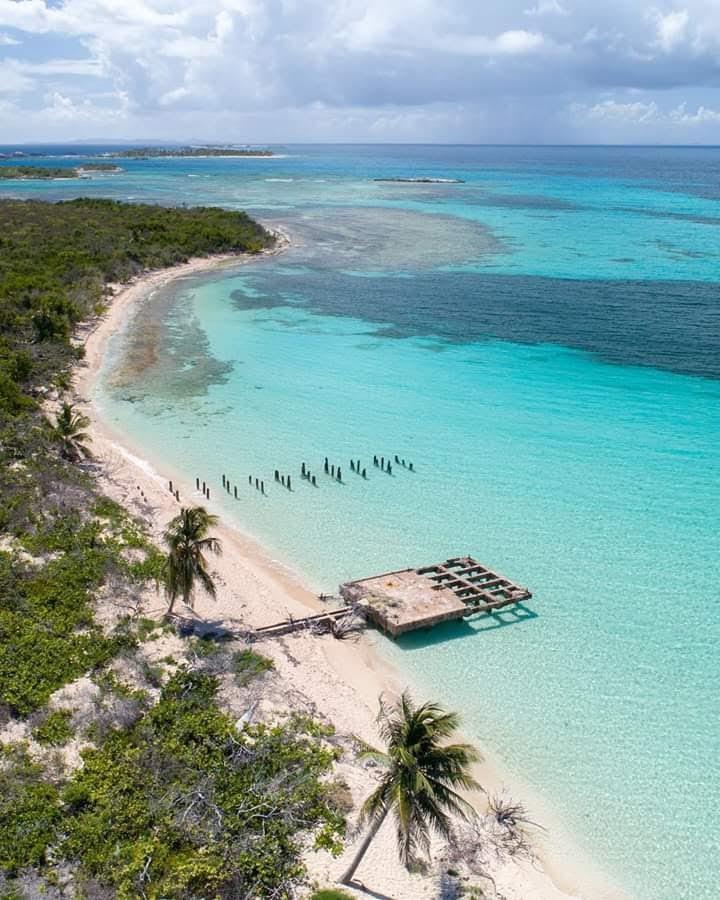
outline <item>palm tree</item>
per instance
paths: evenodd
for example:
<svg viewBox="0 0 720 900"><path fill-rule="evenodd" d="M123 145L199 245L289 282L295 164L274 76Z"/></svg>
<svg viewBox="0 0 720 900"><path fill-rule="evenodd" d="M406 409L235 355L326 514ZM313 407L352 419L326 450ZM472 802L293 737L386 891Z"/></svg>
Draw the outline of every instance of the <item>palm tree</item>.
<svg viewBox="0 0 720 900"><path fill-rule="evenodd" d="M76 411L73 405L64 401L56 418L56 423L53 429L53 435L59 446L60 456L72 462L78 462L84 457L89 459L92 455L87 445L91 441L90 436L84 431L90 424L90 419L82 413Z"/></svg>
<svg viewBox="0 0 720 900"><path fill-rule="evenodd" d="M171 616L176 598L181 597L184 603L191 606L196 583L200 583L211 597L216 597L216 587L208 571L205 552L209 551L218 555L222 552L220 540L208 534L209 529L218 523L218 517L207 512L204 507L182 508L179 514L169 524L163 538L169 549L165 564L165 587L169 600L167 614Z"/></svg>
<svg viewBox="0 0 720 900"><path fill-rule="evenodd" d="M395 815L399 856L405 866L409 865L417 849L428 852L431 830L448 838L451 828L451 813L467 819L473 814L472 807L456 792L455 788L472 789L480 787L469 772L470 765L481 757L471 745L445 743L456 733L460 717L432 702L417 707L406 691L390 709L381 702L378 718L380 733L386 745L386 752L368 751L366 755L371 756L383 766L385 771L378 786L363 804L360 823L369 823L369 829L352 862L341 879L342 883L349 884L366 851L390 811Z"/></svg>

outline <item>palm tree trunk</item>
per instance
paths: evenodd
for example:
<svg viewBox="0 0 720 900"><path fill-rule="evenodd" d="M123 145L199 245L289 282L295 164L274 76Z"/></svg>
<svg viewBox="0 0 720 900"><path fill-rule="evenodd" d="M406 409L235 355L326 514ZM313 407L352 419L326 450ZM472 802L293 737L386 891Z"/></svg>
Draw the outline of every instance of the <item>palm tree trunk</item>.
<svg viewBox="0 0 720 900"><path fill-rule="evenodd" d="M387 807L369 829L367 834L361 843L350 865L339 881L343 884L349 885L369 846L379 830L384 821L388 811Z"/></svg>

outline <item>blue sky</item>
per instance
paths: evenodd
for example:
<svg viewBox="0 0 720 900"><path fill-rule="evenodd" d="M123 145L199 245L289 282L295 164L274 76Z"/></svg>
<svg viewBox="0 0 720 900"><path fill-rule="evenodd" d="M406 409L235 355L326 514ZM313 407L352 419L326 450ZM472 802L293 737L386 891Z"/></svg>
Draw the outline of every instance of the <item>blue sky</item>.
<svg viewBox="0 0 720 900"><path fill-rule="evenodd" d="M84 139L193 139L256 142L347 141L720 143L720 0L649 2L639 0L258 0L0 0L0 143Z"/></svg>

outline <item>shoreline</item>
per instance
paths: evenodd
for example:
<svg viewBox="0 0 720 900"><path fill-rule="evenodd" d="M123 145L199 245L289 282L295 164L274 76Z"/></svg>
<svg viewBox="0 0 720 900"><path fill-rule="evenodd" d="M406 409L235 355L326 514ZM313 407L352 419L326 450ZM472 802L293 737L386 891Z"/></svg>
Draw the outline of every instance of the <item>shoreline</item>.
<svg viewBox="0 0 720 900"><path fill-rule="evenodd" d="M182 277L261 261L288 248L290 236L275 230L280 239L274 248L256 255L228 254L196 259L177 266L144 274L125 285L115 286L103 316L78 333L78 341L85 346L85 360L75 370L75 401L91 420L90 433L101 489L147 521L152 536L158 540L166 523L181 507L167 489L167 479L171 476L185 503L203 502L214 512L214 502L206 502L182 472L158 472L139 449L105 423L92 397L110 339L125 323L128 312L156 289ZM400 692L404 676L381 657L372 632L356 642L339 642L330 637L293 636L286 642L267 645L281 674L343 733L356 735L369 742L376 741L375 718L379 694ZM214 602L199 596L195 608L199 617L241 621L255 627L324 608L301 575L273 558L253 537L223 519L216 530L223 543L224 555L213 563L218 575L218 599ZM587 871L553 858L542 847L534 846L536 860L506 862L492 875L499 889L508 900L532 897L541 900L560 900L571 897L623 897L604 883L593 894L578 894L578 884L588 882ZM360 873L375 863L374 887L390 891L394 900L410 900L422 896L437 896L434 879L408 874L397 861L391 827L380 832ZM350 856L355 842L348 841L348 848L339 860L313 858L310 874L328 882L338 875ZM477 778L490 794L509 784L498 765L487 759L476 768ZM141 501L139 486L149 502Z"/></svg>

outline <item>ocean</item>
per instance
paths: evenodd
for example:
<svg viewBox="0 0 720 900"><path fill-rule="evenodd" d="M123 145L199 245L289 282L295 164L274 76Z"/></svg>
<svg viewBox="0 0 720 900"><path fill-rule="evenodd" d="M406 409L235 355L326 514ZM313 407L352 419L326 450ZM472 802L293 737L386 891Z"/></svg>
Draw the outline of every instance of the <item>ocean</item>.
<svg viewBox="0 0 720 900"><path fill-rule="evenodd" d="M3 184L3 195L59 199L84 194L169 204L215 204L242 209L291 235L294 244L282 255L209 275L189 277L157 292L112 343L97 398L105 416L157 465L207 480L223 513L319 590L332 593L340 581L468 553L529 587L535 596L516 614L504 612L377 644L420 694L461 711L466 732L524 784L557 825L545 839L559 856L566 835L635 900L715 900L718 894L720 693L717 650L720 624L720 148L277 146L274 159L123 160L125 173L86 180ZM372 466L373 455L407 460L389 475ZM342 485L323 475L324 457L344 470ZM293 475L292 493L273 483L274 469ZM238 501L221 493L222 473L238 486ZM299 478L303 461L317 476L317 489ZM267 497L248 487L248 476L264 478ZM62 148L52 152L81 156L100 148ZM367 480L350 471L351 458L367 468ZM456 180L419 183L375 179L420 178Z"/></svg>

